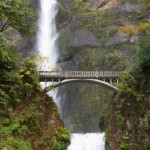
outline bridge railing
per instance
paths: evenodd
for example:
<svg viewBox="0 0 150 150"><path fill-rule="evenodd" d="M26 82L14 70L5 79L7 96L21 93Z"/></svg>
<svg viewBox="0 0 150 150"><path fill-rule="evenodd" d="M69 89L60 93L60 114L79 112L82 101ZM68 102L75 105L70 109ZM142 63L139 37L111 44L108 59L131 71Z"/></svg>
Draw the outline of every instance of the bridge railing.
<svg viewBox="0 0 150 150"><path fill-rule="evenodd" d="M59 72L43 71L39 71L39 75L40 77L55 78L101 78L103 77L108 78L106 77L111 78L109 77L115 78L119 78L119 77L121 73L121 71L63 71Z"/></svg>

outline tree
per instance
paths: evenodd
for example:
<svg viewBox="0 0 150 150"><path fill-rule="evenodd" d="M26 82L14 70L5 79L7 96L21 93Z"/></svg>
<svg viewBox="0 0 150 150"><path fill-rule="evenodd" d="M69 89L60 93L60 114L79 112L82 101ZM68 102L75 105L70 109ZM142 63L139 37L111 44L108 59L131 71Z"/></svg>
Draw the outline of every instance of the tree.
<svg viewBox="0 0 150 150"><path fill-rule="evenodd" d="M18 55L16 51L16 43L14 46L13 38L14 34L9 35L9 32L14 31L18 31L20 32L22 36L29 34L32 30L30 21L33 17L33 13L32 10L27 1L23 0L1 0L0 3L0 104L4 105L0 105L1 107L5 105L8 101L18 101L21 97L21 88L22 84L20 72L19 73L20 68L20 64L18 60Z"/></svg>
<svg viewBox="0 0 150 150"><path fill-rule="evenodd" d="M29 6L28 2L24 0L1 0L0 3L0 32L2 32L6 30L10 27L12 27L18 30L21 34L26 35L24 34L29 34L31 32L30 23L33 16L33 14L32 10Z"/></svg>
<svg viewBox="0 0 150 150"><path fill-rule="evenodd" d="M142 70L142 71L146 73L150 73L150 68L149 70L150 66L150 37L146 37L148 38L141 39L140 42L139 47L136 54L137 64Z"/></svg>

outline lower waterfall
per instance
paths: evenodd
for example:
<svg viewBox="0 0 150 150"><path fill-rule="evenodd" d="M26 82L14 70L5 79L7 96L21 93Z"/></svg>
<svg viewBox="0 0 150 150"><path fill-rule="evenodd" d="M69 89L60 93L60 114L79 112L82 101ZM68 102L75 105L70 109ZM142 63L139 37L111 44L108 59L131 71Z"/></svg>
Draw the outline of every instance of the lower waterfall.
<svg viewBox="0 0 150 150"><path fill-rule="evenodd" d="M103 133L91 133L81 134L75 133L71 135L71 144L69 145L67 150L105 150L105 134Z"/></svg>

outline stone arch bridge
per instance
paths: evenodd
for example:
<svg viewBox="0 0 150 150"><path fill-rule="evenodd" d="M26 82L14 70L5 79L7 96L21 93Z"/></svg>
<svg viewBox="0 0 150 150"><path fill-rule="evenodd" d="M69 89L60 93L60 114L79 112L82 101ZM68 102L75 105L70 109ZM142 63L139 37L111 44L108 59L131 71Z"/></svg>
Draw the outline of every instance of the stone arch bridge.
<svg viewBox="0 0 150 150"><path fill-rule="evenodd" d="M53 88L58 87L65 84L77 82L87 82L99 84L108 88L112 90L118 90L117 85L118 87L119 80L120 74L121 76L121 71L62 71L58 72L50 71L39 71L39 78L40 82L45 82L45 90L48 91ZM47 87L47 82L51 82L51 85L48 85Z"/></svg>

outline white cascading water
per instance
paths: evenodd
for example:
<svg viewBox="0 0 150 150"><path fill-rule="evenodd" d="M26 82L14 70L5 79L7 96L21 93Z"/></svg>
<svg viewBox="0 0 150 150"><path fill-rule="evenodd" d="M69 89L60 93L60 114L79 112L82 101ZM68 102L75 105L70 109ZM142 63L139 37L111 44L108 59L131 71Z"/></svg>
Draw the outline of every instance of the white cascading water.
<svg viewBox="0 0 150 150"><path fill-rule="evenodd" d="M85 134L72 134L71 139L71 143L69 147L68 146L68 150L105 150L105 134L103 133L89 133Z"/></svg>
<svg viewBox="0 0 150 150"><path fill-rule="evenodd" d="M56 25L55 20L57 12L57 1L55 0L40 0L40 4L39 21L39 28L37 38L37 49L40 54L40 55L43 59L39 61L39 68L40 70L44 70L46 71L54 69L56 66L56 64L58 56L58 47L57 49L56 41L58 37L58 35L56 31Z"/></svg>
<svg viewBox="0 0 150 150"><path fill-rule="evenodd" d="M58 53L57 40L59 35L57 32L56 27L56 23L55 19L57 14L57 0L39 0L40 4L39 17L38 24L37 41L36 48L40 56L37 58L37 62L39 70L42 71L50 71L54 69L56 69L57 65ZM53 97L54 100L58 107L59 107L59 98L57 95L57 89L55 89L48 93L48 95ZM45 87L45 83L41 83L41 87L43 88ZM47 86L51 84L49 81L47 84Z"/></svg>
<svg viewBox="0 0 150 150"><path fill-rule="evenodd" d="M58 35L56 31L56 26L55 19L57 12L57 0L40 0L40 4L39 21L39 28L37 36L37 51L39 52L40 56L40 61L37 62L39 67L39 70L43 70L46 71L51 70L57 67L57 64L56 64L58 56L58 49L56 43L56 41L58 37ZM70 147L69 145L68 148L68 150L104 150L105 145L105 141L104 134L96 133L89 133L87 134L72 134ZM59 108L59 101L57 97L56 99L56 92L52 92L51 94L53 97Z"/></svg>
<svg viewBox="0 0 150 150"><path fill-rule="evenodd" d="M56 28L56 24L55 20L57 13L57 0L40 0L40 7L38 24L39 26L37 34L37 46L36 48L39 53L40 56L37 60L38 67L40 71L50 71L54 69L56 69L57 65L58 53L58 48L56 43L58 38L58 34ZM58 104L59 99L57 96L57 90L52 90L54 91L49 92L49 95L53 97L54 101ZM41 83L42 88L46 87L44 83ZM47 85L48 85L52 83L47 83Z"/></svg>

